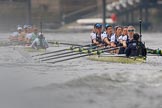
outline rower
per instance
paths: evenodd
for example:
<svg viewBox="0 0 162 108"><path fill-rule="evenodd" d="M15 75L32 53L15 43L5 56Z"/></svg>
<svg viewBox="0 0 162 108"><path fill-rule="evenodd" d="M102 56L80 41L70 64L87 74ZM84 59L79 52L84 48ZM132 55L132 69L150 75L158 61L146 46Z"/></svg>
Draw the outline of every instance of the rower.
<svg viewBox="0 0 162 108"><path fill-rule="evenodd" d="M98 23L94 24L94 26L91 33L90 32L90 37L92 41L92 38L96 39L96 35L97 31L96 24ZM93 45L93 40L92 43Z"/></svg>
<svg viewBox="0 0 162 108"><path fill-rule="evenodd" d="M92 44L94 44L98 46L102 46L102 42L103 43L101 38L102 30L102 24L97 23L97 24L94 25L94 31L90 34L91 38Z"/></svg>
<svg viewBox="0 0 162 108"><path fill-rule="evenodd" d="M111 47L117 47L121 46L120 43L119 37L122 35L122 27L121 26L117 26L116 28L115 26L115 32L114 30L115 34L112 36L111 37ZM113 53L117 53L118 54L119 53L119 49L115 50L114 49Z"/></svg>
<svg viewBox="0 0 162 108"><path fill-rule="evenodd" d="M111 43L111 37L114 35L113 32L112 26L108 24L106 24L105 27L105 32L103 32L101 36L103 41L105 44L105 45L109 45L110 47Z"/></svg>
<svg viewBox="0 0 162 108"><path fill-rule="evenodd" d="M23 27L23 30L24 34L27 34L28 30L28 25L25 24Z"/></svg>
<svg viewBox="0 0 162 108"><path fill-rule="evenodd" d="M31 43L31 41L33 30L32 26L28 25L27 30L27 32L25 38L26 45L29 46Z"/></svg>
<svg viewBox="0 0 162 108"><path fill-rule="evenodd" d="M28 27L29 26L25 24L23 27L22 33L22 37L21 35L20 39L24 45L26 42L26 36Z"/></svg>
<svg viewBox="0 0 162 108"><path fill-rule="evenodd" d="M45 49L49 47L48 44L48 43L45 38L43 34L44 33L39 33L38 37L32 42L31 47L35 49L41 49L39 48L44 49Z"/></svg>
<svg viewBox="0 0 162 108"><path fill-rule="evenodd" d="M124 48L128 47L127 46L126 43L128 40L128 28L129 27L125 26L123 28L122 36L121 37L123 41L122 43Z"/></svg>
<svg viewBox="0 0 162 108"><path fill-rule="evenodd" d="M122 27L121 26L117 26L115 29L115 33L112 37L111 35L111 45L112 47L116 47L119 46L120 42L119 38L122 34Z"/></svg>
<svg viewBox="0 0 162 108"><path fill-rule="evenodd" d="M135 34L135 30L134 26L128 26L128 30L127 28L128 34L128 42L132 40L133 38L134 32Z"/></svg>
<svg viewBox="0 0 162 108"><path fill-rule="evenodd" d="M31 44L38 36L38 30L35 26L33 29L31 40Z"/></svg>
<svg viewBox="0 0 162 108"><path fill-rule="evenodd" d="M9 37L10 41L17 42L18 42L18 39L19 37L22 33L22 28L23 27L19 26L17 27L17 31L12 33Z"/></svg>
<svg viewBox="0 0 162 108"><path fill-rule="evenodd" d="M139 37L140 37L138 33L134 33L133 38L129 43L128 47L126 48L125 53L127 57L134 56L146 56L147 52L146 51L145 45L140 41L139 42Z"/></svg>
<svg viewBox="0 0 162 108"><path fill-rule="evenodd" d="M119 54L124 54L124 51L127 46L127 44L126 44L128 40L128 28L129 27L125 26L123 28L122 34L119 38L120 45L118 45L123 47L120 47Z"/></svg>
<svg viewBox="0 0 162 108"><path fill-rule="evenodd" d="M93 36L91 35L96 34L97 30L96 29L96 24L98 23L94 24L94 29L93 27L92 31L90 35Z"/></svg>

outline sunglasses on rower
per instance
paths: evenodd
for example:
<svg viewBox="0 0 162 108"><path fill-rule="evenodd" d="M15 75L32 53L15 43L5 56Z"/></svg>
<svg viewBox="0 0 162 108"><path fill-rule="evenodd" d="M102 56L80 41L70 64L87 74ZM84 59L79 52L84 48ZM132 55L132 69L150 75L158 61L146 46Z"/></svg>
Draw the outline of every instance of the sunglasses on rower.
<svg viewBox="0 0 162 108"><path fill-rule="evenodd" d="M128 30L128 32L134 32L133 28L132 30Z"/></svg>

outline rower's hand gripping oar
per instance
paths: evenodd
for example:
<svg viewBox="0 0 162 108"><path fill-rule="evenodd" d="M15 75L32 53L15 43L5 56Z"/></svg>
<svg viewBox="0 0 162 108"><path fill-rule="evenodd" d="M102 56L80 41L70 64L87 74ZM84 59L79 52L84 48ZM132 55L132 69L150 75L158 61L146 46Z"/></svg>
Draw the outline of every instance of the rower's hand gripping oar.
<svg viewBox="0 0 162 108"><path fill-rule="evenodd" d="M100 54L104 52L115 50L121 48L119 47L114 47L116 48L111 48L103 51L99 51L101 50L103 49L98 50L98 51L90 52L92 53L85 54L78 56L68 58L60 60L49 62L46 63L52 63L53 64L61 62L70 60L79 58L87 56ZM106 48L102 48L104 49Z"/></svg>
<svg viewBox="0 0 162 108"><path fill-rule="evenodd" d="M93 46L93 44L90 44L86 45L80 46L82 45L75 47L72 46L72 47L60 50L48 52L36 55L32 56L33 57L40 56L48 54L56 53L65 51L69 50L73 50L77 48L84 47L89 47Z"/></svg>

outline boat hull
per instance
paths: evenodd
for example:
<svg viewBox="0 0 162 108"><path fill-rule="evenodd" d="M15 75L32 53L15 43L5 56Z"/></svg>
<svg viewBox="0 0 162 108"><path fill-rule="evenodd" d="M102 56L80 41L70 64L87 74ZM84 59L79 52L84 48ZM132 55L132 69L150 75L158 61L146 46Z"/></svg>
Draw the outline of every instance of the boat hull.
<svg viewBox="0 0 162 108"><path fill-rule="evenodd" d="M88 59L90 60L97 61L106 62L121 63L131 64L132 63L145 63L146 62L146 58L144 57L133 57L127 58L129 57L122 56L118 55L120 56L116 55L106 55L102 56L101 54L101 56L95 55L91 55L93 56L89 56Z"/></svg>
<svg viewBox="0 0 162 108"><path fill-rule="evenodd" d="M30 46L25 46L18 45L14 46L10 46L11 48L16 49L21 49L27 52L40 52L45 53L46 51L46 49L41 49L43 48L38 49L35 49Z"/></svg>

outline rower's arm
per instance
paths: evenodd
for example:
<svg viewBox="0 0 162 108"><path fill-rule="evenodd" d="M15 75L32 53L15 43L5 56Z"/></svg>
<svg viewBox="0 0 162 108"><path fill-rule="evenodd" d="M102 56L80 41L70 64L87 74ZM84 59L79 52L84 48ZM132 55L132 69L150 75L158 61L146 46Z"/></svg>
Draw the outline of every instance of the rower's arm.
<svg viewBox="0 0 162 108"><path fill-rule="evenodd" d="M116 44L113 42L111 42L111 47L116 47Z"/></svg>
<svg viewBox="0 0 162 108"><path fill-rule="evenodd" d="M93 44L98 45L99 43L99 42L95 40L97 39L93 39L92 42Z"/></svg>
<svg viewBox="0 0 162 108"><path fill-rule="evenodd" d="M123 41L122 43L124 48L128 47L127 46L126 41Z"/></svg>
<svg viewBox="0 0 162 108"><path fill-rule="evenodd" d="M115 36L114 34L111 38L111 47L116 47L115 40Z"/></svg>
<svg viewBox="0 0 162 108"><path fill-rule="evenodd" d="M111 44L107 37L107 34L106 33L102 33L101 36L102 41L106 44L109 45Z"/></svg>
<svg viewBox="0 0 162 108"><path fill-rule="evenodd" d="M96 33L93 32L90 34L91 38L93 44L97 45L101 44L96 40L97 36L96 38Z"/></svg>
<svg viewBox="0 0 162 108"><path fill-rule="evenodd" d="M106 43L107 45L111 45L110 41L106 38L103 39L104 43Z"/></svg>

